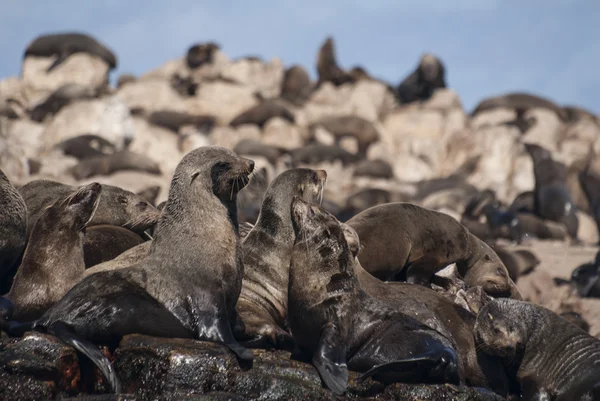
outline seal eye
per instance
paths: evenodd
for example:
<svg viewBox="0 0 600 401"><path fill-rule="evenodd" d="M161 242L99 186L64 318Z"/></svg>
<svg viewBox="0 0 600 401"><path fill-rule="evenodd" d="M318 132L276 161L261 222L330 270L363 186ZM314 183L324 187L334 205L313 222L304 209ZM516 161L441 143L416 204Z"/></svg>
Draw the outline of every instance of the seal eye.
<svg viewBox="0 0 600 401"><path fill-rule="evenodd" d="M484 255L485 260L490 261L491 260L490 256L486 254L485 257Z"/></svg>
<svg viewBox="0 0 600 401"><path fill-rule="evenodd" d="M191 177L191 182L193 182L200 174L200 172L196 172L192 174Z"/></svg>

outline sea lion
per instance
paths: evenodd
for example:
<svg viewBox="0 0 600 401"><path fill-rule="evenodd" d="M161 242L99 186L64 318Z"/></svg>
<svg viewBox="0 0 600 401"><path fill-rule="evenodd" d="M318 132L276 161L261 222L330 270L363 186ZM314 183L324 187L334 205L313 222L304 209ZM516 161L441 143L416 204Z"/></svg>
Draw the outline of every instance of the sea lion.
<svg viewBox="0 0 600 401"><path fill-rule="evenodd" d="M58 200L44 211L35 223L22 260L10 290L6 296L14 305L13 321L31 321L37 319L50 307L61 299L81 278L85 269L84 258L84 229L91 219L99 203L102 187L99 183L92 183Z"/></svg>
<svg viewBox="0 0 600 401"><path fill-rule="evenodd" d="M73 102L79 100L94 98L97 94L95 89L90 87L74 83L69 83L60 87L53 92L43 101L35 106L30 112L31 119L38 122L42 122L48 115L55 115L60 109Z"/></svg>
<svg viewBox="0 0 600 401"><path fill-rule="evenodd" d="M55 145L55 149L61 150L63 154L77 158L79 160L112 154L116 152L116 146L101 136L90 134L85 134L70 138L69 138Z"/></svg>
<svg viewBox="0 0 600 401"><path fill-rule="evenodd" d="M144 239L134 232L122 227L109 225L97 225L86 228L85 233L85 240L83 246L84 259L86 268L88 268L113 259L129 249L144 242Z"/></svg>
<svg viewBox="0 0 600 401"><path fill-rule="evenodd" d="M318 127L322 127L334 136L337 145L341 139L347 137L351 137L357 140L358 146L358 152L362 157L366 157L366 153L370 145L378 140L379 134L377 130L371 122L360 117L350 115L346 116L341 116L324 118L310 125L309 128L314 135L314 130Z"/></svg>
<svg viewBox="0 0 600 401"><path fill-rule="evenodd" d="M24 59L28 56L50 57L57 56L54 62L47 69L48 73L65 61L70 55L81 52L87 53L100 58L106 62L112 70L117 67L117 59L112 51L92 37L88 35L80 33L59 33L57 34L49 34L39 36L30 43L27 47L24 54Z"/></svg>
<svg viewBox="0 0 600 401"><path fill-rule="evenodd" d="M496 299L484 306L479 313L475 327L475 337L481 350L489 354L505 358L506 362L513 368L521 388L520 400L548 400L565 401L577 400L592 389L600 380L600 340L590 335L560 316L541 306L527 302L508 299Z"/></svg>
<svg viewBox="0 0 600 401"><path fill-rule="evenodd" d="M414 319L397 311L367 293L360 287L354 270L353 257L349 249L343 230L335 217L318 206L310 204L296 197L292 204L292 216L296 237L292 254L289 279L288 302L289 323L293 337L301 349L310 355L312 362L326 386L336 394L342 394L346 389L349 370L365 373L360 378L372 377L383 382L397 381L458 384L461 380L458 369L456 353L451 344L445 337Z"/></svg>
<svg viewBox="0 0 600 401"><path fill-rule="evenodd" d="M115 392L120 392L120 386L111 364L90 341L115 347L124 335L136 333L160 337L191 338L224 344L243 360L253 360L252 352L235 342L232 332L236 319L235 307L242 285L243 267L238 237L238 225L236 211L237 192L243 188L254 167L254 161L240 157L230 150L215 146L199 147L185 155L174 172L167 201L156 229L156 234L147 256L138 264L114 271L100 272L86 277L69 291L63 298L34 323L34 329L48 331L87 356L99 367Z"/></svg>
<svg viewBox="0 0 600 401"><path fill-rule="evenodd" d="M110 175L119 171L141 171L155 175L160 175L161 171L158 163L144 155L139 153L135 153L127 150L122 150L112 154L96 156L82 160L79 163L68 170L71 175L77 180L81 180L87 178L100 175Z"/></svg>
<svg viewBox="0 0 600 401"><path fill-rule="evenodd" d="M499 246L495 246L494 250L506 267L511 279L516 283L519 277L531 273L540 263L540 261L534 253L526 249L521 249L511 250L507 248Z"/></svg>
<svg viewBox="0 0 600 401"><path fill-rule="evenodd" d="M269 161L272 165L276 165L279 159L282 155L286 153L286 150L273 146L264 143L259 140L249 139L243 139L236 144L233 150L237 153L241 155L254 156L258 156L263 157Z"/></svg>
<svg viewBox="0 0 600 401"><path fill-rule="evenodd" d="M357 232L364 246L359 258L360 263L369 273L382 280L405 278L408 283L430 286L430 280L435 273L450 264L456 263L459 274L469 286L481 286L491 296L510 296L521 299L520 294L499 257L487 244L470 233L464 226L448 215L407 203L390 203L369 208L350 219L347 224Z"/></svg>
<svg viewBox="0 0 600 401"><path fill-rule="evenodd" d="M522 111L526 111L530 109L539 108L547 109L556 113L559 118L565 120L568 114L560 107L550 100L537 95L526 93L516 93L510 93L485 99L476 106L470 115L473 117L482 112L498 108L521 109Z"/></svg>
<svg viewBox="0 0 600 401"><path fill-rule="evenodd" d="M346 83L353 82L353 79L351 75L341 69L338 65L336 59L334 41L332 37L327 37L325 41L319 50L318 54L317 65L318 81L316 87L320 87L325 82L330 82L337 87Z"/></svg>
<svg viewBox="0 0 600 401"><path fill-rule="evenodd" d="M394 178L394 174L392 166L387 162L381 159L376 159L374 160L364 160L358 163L357 164L353 173L353 176L358 177L368 177L375 178L392 179Z"/></svg>
<svg viewBox="0 0 600 401"><path fill-rule="evenodd" d="M526 143L525 148L532 158L534 165L535 184L534 193L534 202L536 214L542 218L562 223L566 226L569 234L572 239L576 241L579 223L576 213L576 207L568 190L567 181L567 171L565 165L552 159L551 152L538 145Z"/></svg>
<svg viewBox="0 0 600 401"><path fill-rule="evenodd" d="M445 69L444 65L440 59L434 55L426 53L421 56L419 63L415 71L405 78L398 86L396 90L396 97L401 104L427 100L432 96L436 89L446 88L445 75Z"/></svg>
<svg viewBox="0 0 600 401"><path fill-rule="evenodd" d="M296 166L300 164L316 164L324 162L332 162L336 160L341 161L344 166L346 166L359 160L358 156L351 153L342 148L335 146L316 144L310 144L303 147L294 149L289 152L292 158L292 163Z"/></svg>
<svg viewBox="0 0 600 401"><path fill-rule="evenodd" d="M153 185L145 188L137 192L136 194L142 198L148 201L151 205L156 206L156 201L161 190L161 186L159 185Z"/></svg>
<svg viewBox="0 0 600 401"><path fill-rule="evenodd" d="M284 171L271 182L264 196L257 222L242 242L244 268L245 270L241 293L237 305L237 311L245 326L244 339L243 344L255 348L271 347L292 350L294 341L288 331L287 321L288 283L290 259L295 237L292 224L291 211L291 203L294 196L298 196L310 202L315 202L321 197L327 176L326 171L300 168Z"/></svg>
<svg viewBox="0 0 600 401"><path fill-rule="evenodd" d="M284 105L279 101L275 99L263 100L260 104L259 104L244 111L235 117L229 124L232 127L237 127L246 124L254 124L262 128L263 128L267 121L274 117L279 117L292 123L295 122L294 114Z"/></svg>
<svg viewBox="0 0 600 401"><path fill-rule="evenodd" d="M4 281L4 277L15 264L25 248L27 241L27 209L26 204L23 198L0 168L0 280Z"/></svg>
<svg viewBox="0 0 600 401"><path fill-rule="evenodd" d="M296 106L302 106L310 97L313 91L312 85L309 74L307 72L302 66L294 65L285 71L282 83L280 97Z"/></svg>
<svg viewBox="0 0 600 401"><path fill-rule="evenodd" d="M208 43L195 44L190 47L187 52L186 59L186 63L189 69L196 69L205 64L210 64L213 62L214 54L220 49L219 45L213 42L206 42Z"/></svg>
<svg viewBox="0 0 600 401"><path fill-rule="evenodd" d="M208 133L211 131L216 124L216 119L214 116L204 115L195 115L182 112L167 110L153 112L149 115L148 120L151 124L165 128L175 133L180 133L181 128L185 126L193 126L203 132Z"/></svg>

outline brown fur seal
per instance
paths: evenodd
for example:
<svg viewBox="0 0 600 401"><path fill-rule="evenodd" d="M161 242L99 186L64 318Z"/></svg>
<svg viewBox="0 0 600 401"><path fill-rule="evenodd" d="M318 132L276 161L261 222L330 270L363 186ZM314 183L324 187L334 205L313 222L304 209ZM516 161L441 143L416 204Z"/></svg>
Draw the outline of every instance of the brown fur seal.
<svg viewBox="0 0 600 401"><path fill-rule="evenodd" d="M439 58L431 54L425 54L421 56L419 64L414 72L413 72L400 83L396 90L396 97L400 103L408 103L421 100L421 101L429 99L437 89L446 88L445 75L445 69L444 65Z"/></svg>
<svg viewBox="0 0 600 401"><path fill-rule="evenodd" d="M506 362L513 368L521 388L520 399L525 401L534 400L575 401L592 389L600 380L600 340L593 337L568 321L545 308L527 302L508 299L498 299L490 302L480 310L475 327L475 336L479 347L489 354L505 358Z"/></svg>
<svg viewBox="0 0 600 401"><path fill-rule="evenodd" d="M294 65L285 71L281 88L281 98L297 106L302 106L310 97L313 91L312 84L309 75L303 67L298 65Z"/></svg>
<svg viewBox="0 0 600 401"><path fill-rule="evenodd" d="M86 269L83 275L85 277L101 271L111 271L120 269L134 265L142 261L147 255L153 241L145 241L138 245L132 247L110 260L95 265Z"/></svg>
<svg viewBox="0 0 600 401"><path fill-rule="evenodd" d="M507 248L499 246L495 246L494 250L500 258L506 267L511 279L516 283L519 277L531 273L540 263L540 261L534 253L528 250L524 249L511 250Z"/></svg>
<svg viewBox="0 0 600 401"><path fill-rule="evenodd" d="M147 120L152 124L172 131L175 133L179 133L181 128L185 126L192 126L204 132L209 133L216 124L216 119L214 116L204 115L195 115L176 111L164 110L151 113Z"/></svg>
<svg viewBox="0 0 600 401"><path fill-rule="evenodd" d="M333 162L337 160L341 161L344 166L358 161L359 157L337 146L333 146L317 144L312 144L299 148L293 149L290 153L293 165L306 164L316 164L326 162Z"/></svg>
<svg viewBox="0 0 600 401"><path fill-rule="evenodd" d="M160 193L161 189L162 188L158 185L153 185L145 188L137 192L136 194L149 202L151 205L156 206L156 201Z"/></svg>
<svg viewBox="0 0 600 401"><path fill-rule="evenodd" d="M52 93L43 101L34 107L30 112L31 119L38 122L42 122L47 116L56 114L60 109L77 100L90 99L96 96L96 90L92 88L83 85L72 83L61 86Z"/></svg>
<svg viewBox="0 0 600 401"><path fill-rule="evenodd" d="M356 231L346 224L341 224L350 250L355 259L354 269L361 288L367 293L400 312L405 314L419 321L442 335L451 342L459 357L458 368L460 376L464 378L466 385L491 389L504 397L508 391L508 382L505 374L497 359L477 352L474 338L472 332L476 319L476 315L464 309L436 291L407 283L391 282L383 282L370 274L360 265L357 256L360 250L360 240Z"/></svg>
<svg viewBox="0 0 600 401"><path fill-rule="evenodd" d="M100 175L110 175L119 171L141 171L156 175L160 175L161 171L158 163L144 155L139 153L135 153L127 150L122 150L109 155L105 155L97 156L85 159L80 162L75 166L68 170L75 179L80 180Z"/></svg>
<svg viewBox="0 0 600 401"><path fill-rule="evenodd" d="M315 202L320 198L327 176L325 170L292 169L283 172L272 181L265 194L256 225L250 231L242 243L245 274L237 309L239 315L245 325L244 344L251 347L272 347L292 350L293 342L287 326L288 292L287 294L290 259L294 241L294 234L291 215L291 204L294 196L299 196L310 202Z"/></svg>
<svg viewBox="0 0 600 401"><path fill-rule="evenodd" d="M371 207L392 202L402 202L408 200L402 194L390 192L386 190L378 188L367 188L354 193L347 197L343 209L335 216L341 221L346 221L353 217L357 214Z"/></svg>
<svg viewBox="0 0 600 401"><path fill-rule="evenodd" d="M58 200L44 211L36 222L27 245L23 259L15 277L11 288L6 297L14 304L14 313L12 319L18 321L29 321L37 319L50 307L61 299L81 278L85 269L83 244L84 240L84 229L91 219L99 203L102 186L97 183L92 183Z"/></svg>
<svg viewBox="0 0 600 401"><path fill-rule="evenodd" d="M577 292L580 297L585 297L600 298L600 252L598 252L594 262L583 264L574 269L571 275L571 284Z"/></svg>
<svg viewBox="0 0 600 401"><path fill-rule="evenodd" d="M394 174L392 166L387 162L380 159L374 160L364 160L358 163L354 171L353 176L358 177L367 177L389 179L394 179Z"/></svg>
<svg viewBox="0 0 600 401"><path fill-rule="evenodd" d="M331 82L334 86L339 86L345 83L353 82L353 78L339 67L336 60L334 41L332 37L328 37L319 50L317 62L317 69L318 77L317 88L325 82Z"/></svg>
<svg viewBox="0 0 600 401"><path fill-rule="evenodd" d="M268 120L274 117L280 117L292 123L295 122L294 114L285 106L277 100L271 100L266 100L255 106L254 106L235 117L229 124L232 127L237 127L246 124L253 124L257 125L261 128L265 125Z"/></svg>
<svg viewBox="0 0 600 401"><path fill-rule="evenodd" d="M550 100L537 95L526 93L509 93L507 94L488 98L480 102L475 108L471 114L472 117L482 112L499 108L520 109L524 111L535 108L542 108L547 109L556 113L558 117L564 120L567 115L560 107Z"/></svg>
<svg viewBox="0 0 600 401"><path fill-rule="evenodd" d="M296 197L292 204L292 216L296 237L292 254L289 280L288 309L290 327L295 341L308 354L326 386L337 394L342 394L346 389L349 370L365 372L360 378L372 377L383 382L460 383L456 353L448 339L416 320L398 311L368 294L360 287L354 268L354 259L349 249L342 227L335 217L316 205L312 206Z"/></svg>
<svg viewBox="0 0 600 401"><path fill-rule="evenodd" d="M56 60L48 67L47 72L51 71L67 59L70 55L81 52L87 53L91 55L99 57L107 63L111 69L117 68L117 59L113 52L90 36L82 33L60 33L54 34L42 35L33 40L27 47L24 54L24 58L28 56L50 57L57 56Z"/></svg>
<svg viewBox="0 0 600 401"><path fill-rule="evenodd" d="M62 151L65 155L74 157L80 160L93 157L106 155L116 153L116 146L104 138L97 135L89 134L84 135L81 135L67 139L55 145L55 149Z"/></svg>
<svg viewBox="0 0 600 401"><path fill-rule="evenodd" d="M225 344L242 360L252 360L253 354L234 340L232 332L236 319L235 305L241 289L243 274L241 248L238 239L237 192L243 188L254 167L254 161L242 158L226 148L211 146L196 149L187 154L178 165L172 179L168 197L147 256L138 264L118 270L98 273L85 277L35 323L34 329L48 331L87 356L99 367L115 392L120 392L119 381L110 363L89 340L115 347L124 335L136 333L160 337L191 338Z"/></svg>
<svg viewBox="0 0 600 401"><path fill-rule="evenodd" d="M86 228L85 233L85 239L83 247L85 267L88 268L113 259L129 249L144 242L144 239L134 232L122 227L109 225L97 225Z"/></svg>
<svg viewBox="0 0 600 401"><path fill-rule="evenodd" d="M286 150L274 146L268 145L258 140L250 139L244 139L237 143L233 150L237 153L241 155L254 156L259 156L263 157L268 160L271 164L276 165L279 159L282 155L286 153Z"/></svg>
<svg viewBox="0 0 600 401"><path fill-rule="evenodd" d="M360 262L367 271L376 277L383 280L406 277L406 282L428 286L435 273L450 264L456 263L460 275L469 286L480 286L492 296L512 296L520 299L521 295L508 275L506 268L495 252L485 243L473 235L463 226L450 216L407 203L391 203L373 207L358 214L346 223L358 233L364 248L359 257Z"/></svg>
<svg viewBox="0 0 600 401"><path fill-rule="evenodd" d="M188 49L186 57L186 63L189 68L193 70L205 64L212 64L215 52L220 49L219 45L213 42L207 42L209 43L195 44Z"/></svg>
<svg viewBox="0 0 600 401"><path fill-rule="evenodd" d="M0 170L0 280L4 281L5 276L16 263L25 248L27 240L27 211L26 204L22 196L11 183L2 170Z"/></svg>
<svg viewBox="0 0 600 401"><path fill-rule="evenodd" d="M567 320L584 331L589 332L590 327L588 322L578 313L573 311L568 311L560 314L560 316Z"/></svg>
<svg viewBox="0 0 600 401"><path fill-rule="evenodd" d="M567 170L564 164L553 160L550 152L539 145L526 143L525 148L533 160L535 180L534 197L535 212L540 217L565 224L569 234L572 239L577 239L577 234L579 226L579 222L576 213L576 207L568 190L567 181Z"/></svg>
<svg viewBox="0 0 600 401"><path fill-rule="evenodd" d="M341 116L339 117L333 117L325 118L315 123L311 124L310 128L313 133L316 127L322 127L333 135L337 144L341 138L347 137L351 137L356 139L358 143L358 152L362 157L366 157L366 153L370 145L378 140L379 134L377 130L371 122L360 117L356 116Z"/></svg>

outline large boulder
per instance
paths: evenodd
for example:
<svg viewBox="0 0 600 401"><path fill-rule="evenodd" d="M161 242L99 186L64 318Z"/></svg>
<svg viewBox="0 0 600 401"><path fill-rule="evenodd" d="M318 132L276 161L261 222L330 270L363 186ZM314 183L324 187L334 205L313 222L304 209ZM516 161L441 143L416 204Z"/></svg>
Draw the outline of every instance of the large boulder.
<svg viewBox="0 0 600 401"><path fill-rule="evenodd" d="M265 98L275 98L279 96L281 92L281 85L284 73L284 66L280 59L274 58L265 63L257 59L242 58L226 65L221 72L221 77L247 87Z"/></svg>

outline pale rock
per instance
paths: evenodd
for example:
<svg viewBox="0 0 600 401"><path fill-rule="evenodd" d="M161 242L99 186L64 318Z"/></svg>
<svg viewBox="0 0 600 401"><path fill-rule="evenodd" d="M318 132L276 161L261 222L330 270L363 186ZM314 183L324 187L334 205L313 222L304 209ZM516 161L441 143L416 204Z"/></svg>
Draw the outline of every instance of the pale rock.
<svg viewBox="0 0 600 401"><path fill-rule="evenodd" d="M434 178L434 172L429 164L419 157L406 153L400 153L383 141L378 141L371 145L367 152L367 159L372 160L381 159L388 162L393 168L395 177L403 181L414 182Z"/></svg>
<svg viewBox="0 0 600 401"><path fill-rule="evenodd" d="M357 154L358 152L358 142L356 138L350 137L342 137L339 142L339 146L343 149L353 154Z"/></svg>
<svg viewBox="0 0 600 401"><path fill-rule="evenodd" d="M192 134L180 135L178 144L178 148L184 155L195 149L200 147L212 145L210 138L203 134L197 132Z"/></svg>
<svg viewBox="0 0 600 401"><path fill-rule="evenodd" d="M42 149L41 145L45 129L44 125L35 122L27 119L21 119L17 120L8 120L6 123L6 137L11 145L20 149L21 149L26 157L34 159L38 156Z"/></svg>
<svg viewBox="0 0 600 401"><path fill-rule="evenodd" d="M428 109L440 111L446 111L458 108L462 110L462 104L460 98L456 92L452 89L443 88L435 90L431 98L424 102L420 106L424 109Z"/></svg>
<svg viewBox="0 0 600 401"><path fill-rule="evenodd" d="M565 127L556 113L550 110L541 108L539 109L533 109L529 110L525 113L524 118L535 118L536 121L534 125L526 131L522 138L523 142L537 144L556 154L558 149L558 145Z"/></svg>
<svg viewBox="0 0 600 401"><path fill-rule="evenodd" d="M72 177L67 170L78 164L79 161L73 157L64 155L60 150L50 150L39 157L38 161L42 164L38 174L39 175L55 181L65 182L68 177Z"/></svg>
<svg viewBox="0 0 600 401"><path fill-rule="evenodd" d="M136 137L129 146L128 150L145 155L159 164L163 176L171 177L177 165L183 156L178 147L178 137L168 130L155 126L140 118L133 118L132 122L133 127L136 132Z"/></svg>
<svg viewBox="0 0 600 401"><path fill-rule="evenodd" d="M8 178L14 185L20 185L25 181L29 175L29 167L26 155L25 150L20 147L14 146L10 140L4 136L0 128L0 168ZM3 124L3 119L0 119L0 124Z"/></svg>
<svg viewBox="0 0 600 401"><path fill-rule="evenodd" d="M335 144L335 139L334 135L321 126L317 126L314 130L314 140L315 140L320 143L326 145L331 146Z"/></svg>
<svg viewBox="0 0 600 401"><path fill-rule="evenodd" d="M192 114L206 114L215 116L218 122L223 125L227 124L238 115L243 112L258 104L258 99L254 96L253 91L249 88L222 81L217 81L203 83L199 86L195 97L185 99L187 111Z"/></svg>
<svg viewBox="0 0 600 401"><path fill-rule="evenodd" d="M581 211L577 211L577 215L579 223L579 226L577 235L578 239L582 240L584 243L593 245L597 244L600 238L599 235L597 225L593 217L588 214Z"/></svg>
<svg viewBox="0 0 600 401"><path fill-rule="evenodd" d="M0 80L0 101L6 102L8 106L18 114L20 118L23 118L29 105L23 89L23 81L14 75Z"/></svg>
<svg viewBox="0 0 600 401"><path fill-rule="evenodd" d="M234 128L228 126L220 127L215 127L210 134L210 140L213 145L233 149L241 140L246 139L261 140L261 132L258 126L251 124L247 124Z"/></svg>
<svg viewBox="0 0 600 401"><path fill-rule="evenodd" d="M195 82L199 82L212 80L219 79L223 71L228 67L231 62L230 58L223 52L217 49L213 54L213 58L212 63L203 65L191 71L190 73ZM186 65L187 72L189 70Z"/></svg>
<svg viewBox="0 0 600 401"><path fill-rule="evenodd" d="M265 98L276 98L280 96L282 82L284 74L284 66L280 59L274 58L265 64L261 60L249 59L243 59L237 60L226 65L221 72L221 77L247 87L263 96Z"/></svg>
<svg viewBox="0 0 600 401"><path fill-rule="evenodd" d="M184 98L179 95L171 86L168 80L157 78L138 79L138 80L122 87L118 92L118 96L128 105L130 109L139 108L143 109L149 114L156 111L168 110L175 111L184 112L188 111Z"/></svg>
<svg viewBox="0 0 600 401"><path fill-rule="evenodd" d="M140 76L139 80L147 80L152 81L156 80L169 82L169 81L173 74L177 73L181 75L186 74L188 69L184 57L181 57L176 59L167 61L159 67L152 70Z"/></svg>
<svg viewBox="0 0 600 401"><path fill-rule="evenodd" d="M290 150L304 146L304 139L300 128L290 123L290 122L279 117L275 117L268 120L263 129L262 142L269 145Z"/></svg>
<svg viewBox="0 0 600 401"><path fill-rule="evenodd" d="M512 121L516 119L516 113L513 109L505 108L495 108L479 113L471 119L471 127L476 130L488 126L493 126L500 125Z"/></svg>

